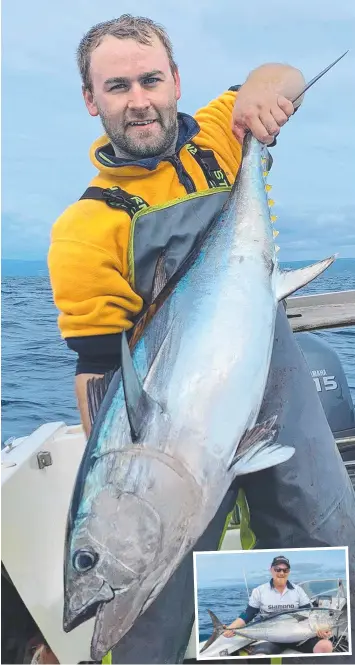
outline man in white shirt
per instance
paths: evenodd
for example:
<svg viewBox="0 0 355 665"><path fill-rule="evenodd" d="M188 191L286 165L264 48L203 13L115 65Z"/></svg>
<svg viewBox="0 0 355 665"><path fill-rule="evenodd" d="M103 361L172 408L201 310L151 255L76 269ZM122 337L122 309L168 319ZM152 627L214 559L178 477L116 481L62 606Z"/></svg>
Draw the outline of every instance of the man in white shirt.
<svg viewBox="0 0 355 665"><path fill-rule="evenodd" d="M278 556L273 559L270 570L272 576L269 582L255 588L251 594L247 608L240 614L238 618L229 625L224 633L224 637L232 637L234 633L233 629L243 627L247 624L259 613L264 616L269 613L312 607L310 599L301 587L289 581L290 563L286 557ZM286 648L296 648L304 653L332 653L332 644L329 638L332 634L328 631L319 631L316 637L310 639L300 645L280 643L262 642L252 647L251 654L266 655L281 654Z"/></svg>

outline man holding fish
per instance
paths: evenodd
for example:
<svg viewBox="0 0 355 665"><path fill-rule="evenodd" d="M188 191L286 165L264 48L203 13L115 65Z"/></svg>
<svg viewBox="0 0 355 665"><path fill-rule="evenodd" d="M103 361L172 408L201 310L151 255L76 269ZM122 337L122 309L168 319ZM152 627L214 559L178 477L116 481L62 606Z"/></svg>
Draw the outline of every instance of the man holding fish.
<svg viewBox="0 0 355 665"><path fill-rule="evenodd" d="M101 119L106 133L92 145L91 160L98 172L79 201L68 208L53 226L49 263L54 299L60 311L59 328L69 347L77 352L76 391L84 429L89 438L75 484L67 525L64 572L64 630L69 631L95 614L96 619L90 655L98 661L114 646L116 662L182 662L193 622L191 549L217 549L226 518L236 501L236 477L287 463L294 453L293 442L277 441L280 406L258 419L269 371L279 301L323 272L333 259L286 274L277 265L266 177L271 159L266 150L293 113L300 100L305 80L296 68L279 64L263 65L252 72L242 86L234 86L192 116L176 111L181 92L179 74L167 33L152 20L126 15L93 27L81 41L77 55L88 113ZM258 516L260 492L247 494ZM179 628L168 620L181 615ZM334 447L323 433L322 446ZM314 384L308 372L306 379L314 392ZM278 484L270 483L269 499ZM310 434L313 447L318 437Z"/></svg>
<svg viewBox="0 0 355 665"><path fill-rule="evenodd" d="M235 620L229 625L224 633L224 637L232 637L235 633L235 629L241 629L260 613L265 617L269 613L273 613L311 607L311 603L309 598L302 588L289 582L290 562L285 556L278 556L273 559L270 569L271 577L270 581L255 588L252 593L246 610ZM306 640L299 646L296 640L293 645L289 643L261 642L250 649L250 655L264 655L279 654L288 648L294 648L304 653L332 653L331 632L320 627L317 631L317 636Z"/></svg>
<svg viewBox="0 0 355 665"><path fill-rule="evenodd" d="M59 328L70 349L77 351L76 392L84 429L88 436L91 426L87 403L87 381L119 367L120 337L123 330L129 331L147 299L147 291L133 277L138 261L145 271L163 240L158 237L150 237L150 246L137 248L136 257L130 256L132 246L137 247L137 238L130 244L129 237L132 217L144 207L162 206L192 193L212 190L233 183L241 161L241 145L247 129L263 143L271 144L295 109L291 101L304 87L304 77L297 68L280 64L266 64L252 71L238 92L232 88L199 110L194 117L176 111L181 94L181 84L170 41L165 31L151 20L124 15L117 19L94 26L82 40L78 50L78 62L82 79L84 100L90 114L101 118L105 133L91 148L91 161L98 172L81 200L68 208L54 225L49 256L49 267L55 303L60 311ZM122 199L109 199L108 188L117 187ZM171 235L179 241L176 229L171 228ZM174 215L172 207L166 213Z"/></svg>

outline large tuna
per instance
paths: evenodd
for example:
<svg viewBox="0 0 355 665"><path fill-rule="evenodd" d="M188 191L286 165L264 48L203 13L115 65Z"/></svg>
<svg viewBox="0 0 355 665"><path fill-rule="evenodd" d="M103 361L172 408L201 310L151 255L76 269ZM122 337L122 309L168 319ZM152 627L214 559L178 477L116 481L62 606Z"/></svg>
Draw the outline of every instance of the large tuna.
<svg viewBox="0 0 355 665"><path fill-rule="evenodd" d="M311 607L280 612L259 617L242 628L234 629L235 634L251 641L257 640L288 644L300 644L316 636L319 630L333 632L339 628L344 631L347 627L347 614L346 609L324 608ZM200 650L200 654L206 652L204 657L208 657L207 652L208 648L225 632L226 628L214 613L208 610L213 624L214 631L212 635ZM236 641L236 649L240 647Z"/></svg>

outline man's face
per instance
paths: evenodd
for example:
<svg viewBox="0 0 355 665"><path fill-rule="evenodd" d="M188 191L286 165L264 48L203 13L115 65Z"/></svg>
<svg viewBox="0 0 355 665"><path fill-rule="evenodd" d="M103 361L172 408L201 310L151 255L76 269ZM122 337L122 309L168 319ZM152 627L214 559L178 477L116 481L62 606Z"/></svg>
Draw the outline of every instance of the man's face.
<svg viewBox="0 0 355 665"><path fill-rule="evenodd" d="M286 584L290 571L290 570L284 563L280 563L280 564L275 566L270 569L273 580L278 582L279 583L284 582L282 583Z"/></svg>
<svg viewBox="0 0 355 665"><path fill-rule="evenodd" d="M153 36L151 45L140 44L132 39L119 39L108 35L91 54L91 65L90 69L92 86L92 92L84 90L84 99L90 114L94 116L99 115L105 130L112 143L135 158L159 155L170 147L175 137L177 122L177 101L180 97L180 84L178 72L174 76L171 70L167 53L163 45L157 37Z"/></svg>

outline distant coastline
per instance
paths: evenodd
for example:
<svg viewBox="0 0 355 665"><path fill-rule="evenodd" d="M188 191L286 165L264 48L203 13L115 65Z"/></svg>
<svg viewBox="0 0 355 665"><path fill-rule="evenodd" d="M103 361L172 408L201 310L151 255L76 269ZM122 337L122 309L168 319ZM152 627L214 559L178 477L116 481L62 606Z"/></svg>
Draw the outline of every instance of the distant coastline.
<svg viewBox="0 0 355 665"><path fill-rule="evenodd" d="M1 259L1 272L2 278L7 277L44 277L48 276L48 271L47 262L43 260L42 260Z"/></svg>
<svg viewBox="0 0 355 665"><path fill-rule="evenodd" d="M48 268L46 260L35 260L7 259L5 258L1 260L1 274L2 278L7 277L48 277ZM280 262L281 266L288 267L292 265L306 265L320 259L309 259L302 261L288 261ZM338 258L336 263L353 262L355 267L355 258Z"/></svg>

